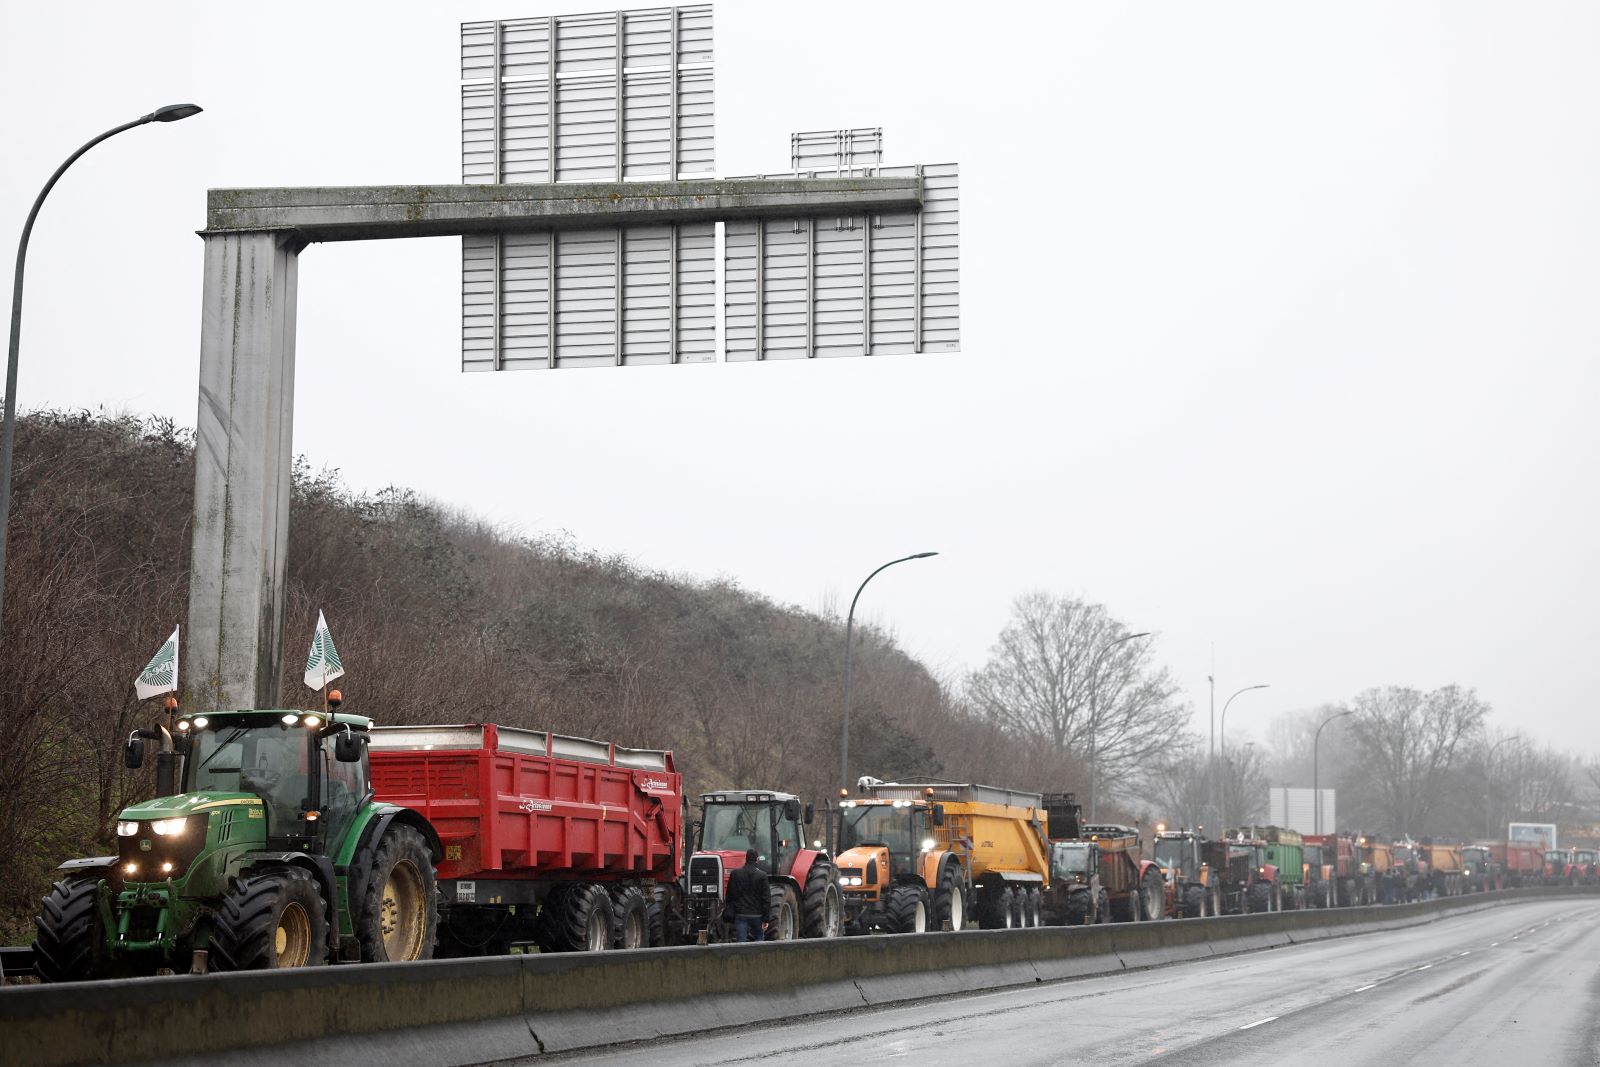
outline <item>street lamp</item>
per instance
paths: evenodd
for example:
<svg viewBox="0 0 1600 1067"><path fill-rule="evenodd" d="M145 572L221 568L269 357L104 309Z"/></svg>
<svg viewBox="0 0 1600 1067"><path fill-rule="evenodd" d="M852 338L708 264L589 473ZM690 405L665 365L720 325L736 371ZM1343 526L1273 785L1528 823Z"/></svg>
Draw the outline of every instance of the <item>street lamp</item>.
<svg viewBox="0 0 1600 1067"><path fill-rule="evenodd" d="M1493 755L1498 748L1509 742L1519 740L1521 735L1512 735L1497 742L1489 748L1485 760L1485 839L1492 838L1491 781L1490 782Z"/></svg>
<svg viewBox="0 0 1600 1067"><path fill-rule="evenodd" d="M4 582L14 440L16 396L24 273L26 253L33 225L46 197L63 174L76 160L96 145L121 132L152 122L172 122L199 114L203 109L193 103L167 106L100 134L82 146L63 162L45 184L32 206L22 231L17 253L11 314L8 357L5 385L3 427L0 431L0 622L3 622Z"/></svg>
<svg viewBox="0 0 1600 1067"><path fill-rule="evenodd" d="M1218 751L1224 763L1226 762L1225 727L1227 710L1233 699L1245 692L1271 687L1267 684L1259 684L1242 688L1230 695L1224 703L1219 733ZM1219 800L1219 819L1226 830L1226 802L1225 789Z"/></svg>
<svg viewBox="0 0 1600 1067"><path fill-rule="evenodd" d="M841 732L841 759L840 784L843 789L849 789L848 752L849 729L851 660L854 610L862 592L873 577L885 569L898 563L937 556L939 552L930 551L918 553L890 561L878 567L863 580L852 599L847 619L846 652L844 671L844 705Z"/></svg>
<svg viewBox="0 0 1600 1067"><path fill-rule="evenodd" d="M1094 821L1097 817L1097 759L1098 695L1097 673L1100 660L1111 648L1137 638L1149 636L1151 632L1139 632L1122 637L1108 643L1100 648L1091 660L1089 673L1090 695L1090 752L1089 756L1090 782L1090 818Z"/></svg>
<svg viewBox="0 0 1600 1067"><path fill-rule="evenodd" d="M1314 833L1320 835L1321 831L1320 823L1321 803L1319 781L1319 752L1320 734L1323 728L1333 721L1354 714L1354 710L1345 710L1329 717L1320 724L1314 736L1313 781Z"/></svg>

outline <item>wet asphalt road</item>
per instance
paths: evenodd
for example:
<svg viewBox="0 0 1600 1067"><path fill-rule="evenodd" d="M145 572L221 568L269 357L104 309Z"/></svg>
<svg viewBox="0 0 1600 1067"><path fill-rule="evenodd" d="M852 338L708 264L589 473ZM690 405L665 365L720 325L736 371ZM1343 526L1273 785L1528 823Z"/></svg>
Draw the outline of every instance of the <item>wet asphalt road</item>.
<svg viewBox="0 0 1600 1067"><path fill-rule="evenodd" d="M1067 1064L1274 1065L1364 1064L1535 1067L1600 1064L1600 904L1570 898L1512 905L1408 929L1295 946L1108 977L1076 980L720 1032L710 1037L658 1041L599 1052L540 1057L542 1063L676 1067L695 1065L862 1065L903 1059L918 1064L1024 1067Z"/></svg>

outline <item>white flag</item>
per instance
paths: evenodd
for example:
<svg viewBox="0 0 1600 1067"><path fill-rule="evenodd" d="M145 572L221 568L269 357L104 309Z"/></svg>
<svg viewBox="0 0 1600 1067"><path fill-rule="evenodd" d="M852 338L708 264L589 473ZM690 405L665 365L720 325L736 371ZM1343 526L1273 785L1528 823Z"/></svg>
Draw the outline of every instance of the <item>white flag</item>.
<svg viewBox="0 0 1600 1067"><path fill-rule="evenodd" d="M175 627L170 637L135 679L136 696L141 700L164 693L176 691L179 665L179 627Z"/></svg>
<svg viewBox="0 0 1600 1067"><path fill-rule="evenodd" d="M314 690L320 690L325 684L343 676L344 671L323 614L319 609L318 621L311 645L304 676L305 685Z"/></svg>

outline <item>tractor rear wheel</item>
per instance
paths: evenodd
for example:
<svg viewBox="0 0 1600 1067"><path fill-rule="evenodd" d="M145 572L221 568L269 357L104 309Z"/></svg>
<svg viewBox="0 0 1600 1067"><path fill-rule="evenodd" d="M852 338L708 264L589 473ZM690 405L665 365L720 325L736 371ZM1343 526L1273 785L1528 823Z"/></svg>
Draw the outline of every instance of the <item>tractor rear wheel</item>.
<svg viewBox="0 0 1600 1067"><path fill-rule="evenodd" d="M411 961L432 958L437 937L438 901L432 855L421 833L407 825L391 825L373 853L359 914L353 918L363 962Z"/></svg>
<svg viewBox="0 0 1600 1067"><path fill-rule="evenodd" d="M610 898L601 886L589 883L569 883L555 886L546 896L541 906L535 938L542 951L602 951L610 947L613 935L612 906Z"/></svg>
<svg viewBox="0 0 1600 1067"><path fill-rule="evenodd" d="M836 938L842 936L843 916L842 896L838 884L837 870L831 862L818 856L808 871L801 903L803 920L801 931L805 938Z"/></svg>
<svg viewBox="0 0 1600 1067"><path fill-rule="evenodd" d="M1272 888L1268 883L1259 882L1254 885L1250 886L1246 895L1246 911L1251 914L1265 913L1274 910L1272 906Z"/></svg>
<svg viewBox="0 0 1600 1067"><path fill-rule="evenodd" d="M933 929L945 930L947 922L949 930L956 931L964 929L966 921L966 899L955 863L950 863L945 869L940 886L933 899Z"/></svg>
<svg viewBox="0 0 1600 1067"><path fill-rule="evenodd" d="M33 946L37 975L45 982L79 981L101 977L106 969L106 935L98 910L98 879L76 876L55 882L42 901L41 911L35 919L36 935Z"/></svg>
<svg viewBox="0 0 1600 1067"><path fill-rule="evenodd" d="M1093 902L1091 893L1087 890L1070 892L1066 902L1066 925L1089 925L1093 920Z"/></svg>
<svg viewBox="0 0 1600 1067"><path fill-rule="evenodd" d="M928 930L928 900L926 890L918 886L898 885L891 889L884 911L884 925L888 932L896 934L923 933Z"/></svg>
<svg viewBox="0 0 1600 1067"><path fill-rule="evenodd" d="M612 891L611 911L612 919L611 949L632 949L648 947L649 941L647 904L643 893L635 886L623 886Z"/></svg>
<svg viewBox="0 0 1600 1067"><path fill-rule="evenodd" d="M793 886L774 882L770 889L772 905L771 913L774 917L765 934L765 941L793 940L799 936L800 925L799 902Z"/></svg>
<svg viewBox="0 0 1600 1067"><path fill-rule="evenodd" d="M210 943L209 966L218 971L289 968L324 964L327 959L327 925L325 904L315 879L308 871L293 867L278 867L244 878L230 879L230 887L220 901L214 920Z"/></svg>

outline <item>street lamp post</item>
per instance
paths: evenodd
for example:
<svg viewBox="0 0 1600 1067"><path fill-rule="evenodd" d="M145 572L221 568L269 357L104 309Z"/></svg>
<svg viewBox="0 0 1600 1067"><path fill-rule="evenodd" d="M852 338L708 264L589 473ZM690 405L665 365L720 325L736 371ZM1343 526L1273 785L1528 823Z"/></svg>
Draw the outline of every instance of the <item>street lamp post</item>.
<svg viewBox="0 0 1600 1067"><path fill-rule="evenodd" d="M1225 729L1227 710L1233 699L1245 692L1270 687L1268 683L1243 687L1228 697L1223 706L1218 737L1218 750L1224 764L1226 764L1226 752ZM1224 789L1219 799L1219 820L1222 824L1221 829L1226 830L1226 790Z"/></svg>
<svg viewBox="0 0 1600 1067"><path fill-rule="evenodd" d="M1498 748L1509 742L1519 740L1521 735L1512 735L1497 742L1489 748L1485 760L1485 839L1492 838L1492 815L1491 804L1492 792L1491 774L1493 755Z"/></svg>
<svg viewBox="0 0 1600 1067"><path fill-rule="evenodd" d="M27 217L19 242L15 269L4 399L3 427L0 431L0 624L3 624L4 582L10 503L22 303L26 254L33 225L45 199L65 171L79 158L96 145L121 132L152 122L170 122L189 117L202 111L198 105L181 104L167 106L98 135L78 149L57 168L38 195Z"/></svg>
<svg viewBox="0 0 1600 1067"><path fill-rule="evenodd" d="M842 789L849 789L848 747L849 739L850 689L853 624L853 616L857 601L868 583L881 571L898 563L937 556L939 552L927 551L892 560L878 567L863 580L852 599L847 619L846 652L844 668L844 701L841 731L840 784Z"/></svg>
<svg viewBox="0 0 1600 1067"><path fill-rule="evenodd" d="M1112 648L1123 643L1137 638L1149 636L1151 632L1140 632L1127 635L1110 642L1100 648L1091 660L1089 674L1090 696L1090 750L1089 759L1090 781L1090 820L1097 820L1097 743L1098 721L1098 696L1097 673L1101 658Z"/></svg>
<svg viewBox="0 0 1600 1067"><path fill-rule="evenodd" d="M1321 805L1319 775L1319 753L1320 735L1323 728L1333 721L1354 714L1354 710L1347 710L1335 714L1324 720L1319 726L1314 736L1313 777L1314 833L1320 835L1321 831L1320 821Z"/></svg>

